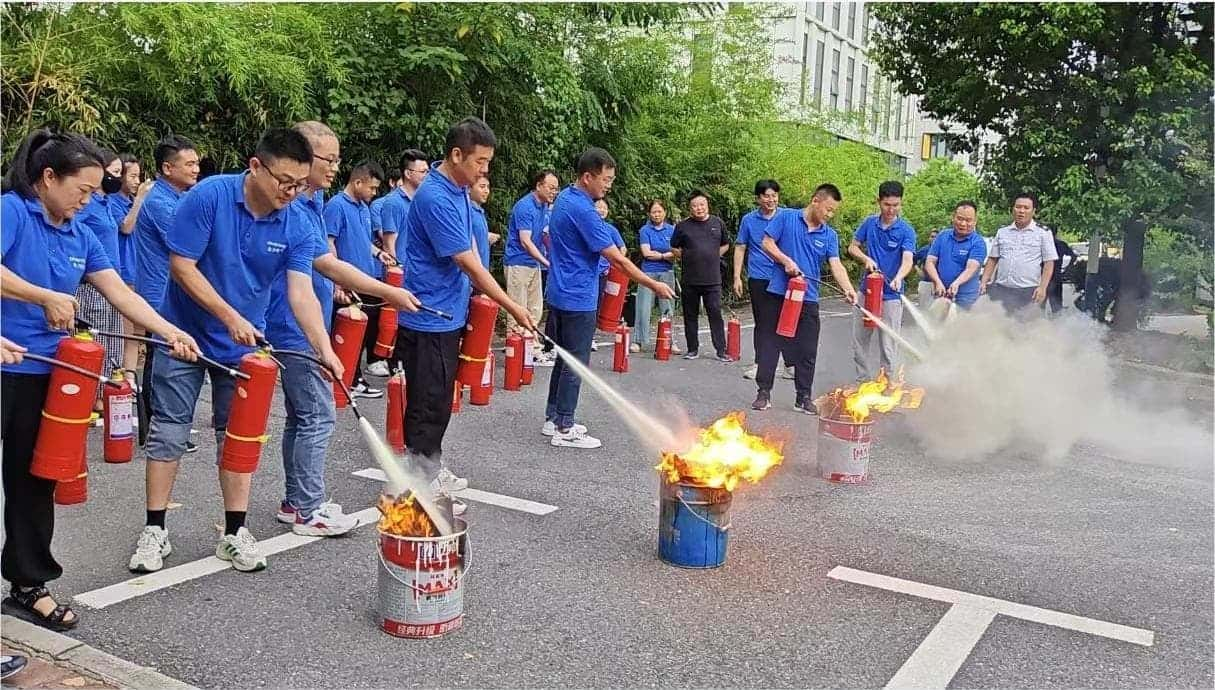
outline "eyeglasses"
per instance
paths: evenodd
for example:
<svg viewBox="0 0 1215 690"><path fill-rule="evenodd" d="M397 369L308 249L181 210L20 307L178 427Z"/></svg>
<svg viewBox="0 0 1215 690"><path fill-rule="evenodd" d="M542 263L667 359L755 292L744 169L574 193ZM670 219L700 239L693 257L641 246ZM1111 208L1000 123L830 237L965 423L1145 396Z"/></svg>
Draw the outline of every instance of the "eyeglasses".
<svg viewBox="0 0 1215 690"><path fill-rule="evenodd" d="M313 154L313 158L335 168L340 167L342 159L339 155L333 158L327 158Z"/></svg>
<svg viewBox="0 0 1215 690"><path fill-rule="evenodd" d="M263 163L261 167L274 179L279 190L296 194L306 191L308 187L308 178L306 177L299 180L287 179L282 178L267 165Z"/></svg>
<svg viewBox="0 0 1215 690"><path fill-rule="evenodd" d="M418 169L417 168L411 169L407 168L405 172L408 173L417 173L422 175L426 175L429 171L429 167Z"/></svg>

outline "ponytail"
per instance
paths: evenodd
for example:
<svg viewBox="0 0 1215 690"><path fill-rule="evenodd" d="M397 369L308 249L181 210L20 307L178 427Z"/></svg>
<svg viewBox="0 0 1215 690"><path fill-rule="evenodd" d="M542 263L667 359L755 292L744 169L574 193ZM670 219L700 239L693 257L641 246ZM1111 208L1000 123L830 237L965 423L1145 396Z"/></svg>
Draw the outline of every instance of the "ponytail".
<svg viewBox="0 0 1215 690"><path fill-rule="evenodd" d="M67 176L89 167L105 167L105 157L99 148L88 138L77 134L57 133L44 127L29 134L20 145L4 177L2 188L3 192L14 191L26 199L36 198L35 185L45 169L49 168L59 177Z"/></svg>

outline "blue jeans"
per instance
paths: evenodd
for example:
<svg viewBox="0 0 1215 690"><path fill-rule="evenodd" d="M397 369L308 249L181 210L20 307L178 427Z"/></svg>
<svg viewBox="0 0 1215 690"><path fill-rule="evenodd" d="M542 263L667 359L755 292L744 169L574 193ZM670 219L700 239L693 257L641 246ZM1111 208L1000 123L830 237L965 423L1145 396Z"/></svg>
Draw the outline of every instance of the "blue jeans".
<svg viewBox="0 0 1215 690"><path fill-rule="evenodd" d="M557 344L585 365L589 364L590 351L596 329L597 311L567 311L550 307L549 319L553 324L553 338ZM546 421L553 421L559 430L568 429L572 426L580 392L581 378L566 366L562 358L558 357L551 374L545 415Z"/></svg>
<svg viewBox="0 0 1215 690"><path fill-rule="evenodd" d="M217 463L222 454L223 442L236 385L234 379L226 373L199 363L185 362L161 352L153 359L151 377L153 382L150 421L145 453L148 461L176 462L184 455L205 373L210 372L213 414L212 425L215 433Z"/></svg>
<svg viewBox="0 0 1215 690"><path fill-rule="evenodd" d="M335 427L336 417L332 383L325 379L317 363L298 357L282 357L283 368L281 374L286 420L282 442L282 451L286 482L285 501L306 519L325 501L324 468L328 443Z"/></svg>
<svg viewBox="0 0 1215 690"><path fill-rule="evenodd" d="M636 292L633 342L644 348L648 347L650 335L650 322L655 296L654 292L647 287L639 285ZM646 273L648 277L658 280L674 289L675 285L675 278L673 269L664 272L652 273ZM660 316L673 316L673 300L663 298L658 300Z"/></svg>

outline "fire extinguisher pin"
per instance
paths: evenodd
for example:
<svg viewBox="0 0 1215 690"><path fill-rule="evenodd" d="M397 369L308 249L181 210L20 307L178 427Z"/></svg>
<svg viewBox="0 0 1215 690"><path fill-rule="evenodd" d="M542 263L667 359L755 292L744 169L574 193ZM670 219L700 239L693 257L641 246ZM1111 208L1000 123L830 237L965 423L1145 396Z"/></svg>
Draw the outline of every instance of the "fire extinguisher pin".
<svg viewBox="0 0 1215 690"><path fill-rule="evenodd" d="M101 375L51 357L47 357L28 352L23 354L23 358L59 367L98 381L103 384L118 388L121 384Z"/></svg>
<svg viewBox="0 0 1215 690"><path fill-rule="evenodd" d="M170 345L166 342L155 338L116 333L94 328L81 319L76 319L79 323L85 326L84 330L92 335L117 338L141 342L171 349ZM250 376L236 369L223 364L199 353L198 360L209 366L220 369L230 376L249 381Z"/></svg>

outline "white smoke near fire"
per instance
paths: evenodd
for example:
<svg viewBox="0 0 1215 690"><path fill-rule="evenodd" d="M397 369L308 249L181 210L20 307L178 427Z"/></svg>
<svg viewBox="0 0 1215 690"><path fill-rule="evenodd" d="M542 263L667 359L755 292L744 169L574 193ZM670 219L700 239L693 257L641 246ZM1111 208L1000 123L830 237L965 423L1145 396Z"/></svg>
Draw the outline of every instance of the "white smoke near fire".
<svg viewBox="0 0 1215 690"><path fill-rule="evenodd" d="M955 461L984 461L996 456L1038 458L1047 463L1062 463L1076 446L1091 446L1111 456L1130 461L1170 466L1212 469L1211 409L1205 401L1192 410L1175 404L1166 407L1152 401L1159 396L1116 382L1116 368L1102 345L1103 327L1078 314L1048 321L1037 314L1023 321L1005 317L997 306L984 299L970 313L960 312L940 327L924 361L908 365L908 379L928 390L919 413L906 415L908 427L932 457Z"/></svg>

